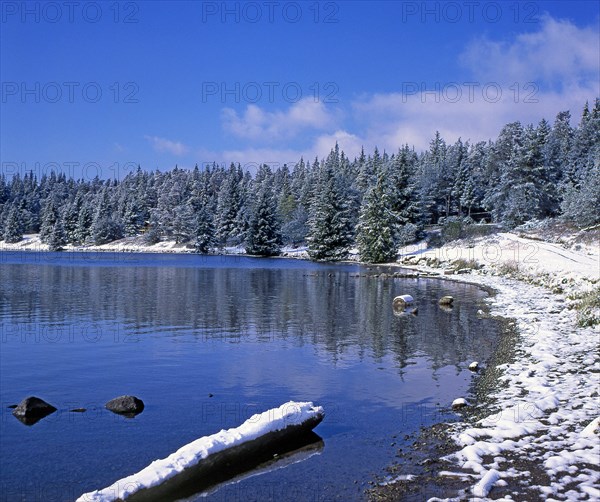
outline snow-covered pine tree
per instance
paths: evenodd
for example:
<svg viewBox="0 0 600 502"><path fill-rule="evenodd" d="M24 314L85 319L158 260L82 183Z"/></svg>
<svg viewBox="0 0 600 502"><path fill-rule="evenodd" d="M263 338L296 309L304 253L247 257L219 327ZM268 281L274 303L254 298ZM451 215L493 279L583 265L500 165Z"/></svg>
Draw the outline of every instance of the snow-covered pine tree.
<svg viewBox="0 0 600 502"><path fill-rule="evenodd" d="M213 216L208 206L203 206L198 212L196 217L195 240L194 244L197 252L203 254L207 254L216 243Z"/></svg>
<svg viewBox="0 0 600 502"><path fill-rule="evenodd" d="M272 256L280 254L281 242L281 230L279 221L276 210L276 203L273 192L273 183L271 173L264 174L264 177L256 185L255 201L252 207L249 223L246 235L245 246L246 252L253 255L266 256Z"/></svg>
<svg viewBox="0 0 600 502"><path fill-rule="evenodd" d="M60 209L61 201L58 194L52 193L47 198L43 206L41 215L40 240L45 243L49 243L49 240L54 231L54 227L60 221Z"/></svg>
<svg viewBox="0 0 600 502"><path fill-rule="evenodd" d="M574 181L573 175L569 168L574 131L570 124L571 116L569 111L563 111L558 113L555 119L554 124L548 136L546 146L543 153L549 176L551 183L556 187L565 183Z"/></svg>
<svg viewBox="0 0 600 502"><path fill-rule="evenodd" d="M429 150L422 155L420 163L418 175L419 195L419 204L424 223L437 223L440 217L446 214L447 198L445 193L446 189L448 167L446 163L447 145L437 130L435 136L431 141Z"/></svg>
<svg viewBox="0 0 600 502"><path fill-rule="evenodd" d="M371 263L377 263L394 261L396 257L396 237L398 230L398 221L396 216L390 209L390 203L387 184L383 172L378 177L376 184L369 189L363 201L357 231L356 239L361 260Z"/></svg>
<svg viewBox="0 0 600 502"><path fill-rule="evenodd" d="M600 155L596 160L595 164L590 165L582 180L578 187L572 183L567 186L561 206L563 214L563 218L574 223L583 228L600 223Z"/></svg>
<svg viewBox="0 0 600 502"><path fill-rule="evenodd" d="M67 236L63 226L62 219L58 218L60 219L55 223L49 236L46 241L49 247L49 251L60 251L64 248L62 247L67 244Z"/></svg>
<svg viewBox="0 0 600 502"><path fill-rule="evenodd" d="M389 164L389 168L386 173L388 179L389 195L389 208L395 215L399 225L404 225L410 223L417 224L420 218L418 203L418 196L415 177L416 173L418 160L416 154L410 149L408 145L404 145L394 157Z"/></svg>
<svg viewBox="0 0 600 502"><path fill-rule="evenodd" d="M20 242L23 238L23 226L19 209L14 205L10 205L6 219L3 227L3 238L6 243L15 243Z"/></svg>
<svg viewBox="0 0 600 502"><path fill-rule="evenodd" d="M93 195L88 192L82 203L78 216L78 219L74 242L81 243L85 243L91 236L91 229L94 219L94 211L95 213L94 205L95 201Z"/></svg>
<svg viewBox="0 0 600 502"><path fill-rule="evenodd" d="M310 257L315 260L332 261L344 259L348 254L353 238L353 229L351 223L349 211L348 198L345 188L336 176L337 160L335 152L333 149L320 170L316 191L311 208L311 215L309 221L308 252Z"/></svg>
<svg viewBox="0 0 600 502"><path fill-rule="evenodd" d="M113 216L109 195L109 188L105 187L98 195L97 200L97 207L92 225L90 231L91 238L94 244L99 245L108 243L123 237L123 231L121 223Z"/></svg>
<svg viewBox="0 0 600 502"><path fill-rule="evenodd" d="M236 242L238 224L238 215L241 205L241 184L243 177L234 164L231 164L225 178L220 186L218 194L216 214L216 234L218 243L221 247Z"/></svg>

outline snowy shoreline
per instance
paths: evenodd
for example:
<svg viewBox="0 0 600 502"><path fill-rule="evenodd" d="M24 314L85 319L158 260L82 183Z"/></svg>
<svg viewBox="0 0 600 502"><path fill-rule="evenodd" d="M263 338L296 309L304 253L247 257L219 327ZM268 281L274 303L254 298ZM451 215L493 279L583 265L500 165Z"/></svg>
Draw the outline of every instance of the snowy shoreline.
<svg viewBox="0 0 600 502"><path fill-rule="evenodd" d="M491 315L515 320L519 336L515 348L517 359L495 367L500 371L499 386L492 396L492 409L485 409L484 417L472 423L465 421L450 425L452 438L456 443L456 452L444 458L446 470L438 475L461 479L466 487L449 500L489 500L488 493L496 500L511 500L511 496L526 496L548 500L592 500L600 498L600 430L599 426L600 404L597 390L600 386L600 327L577 327L573 296L590 290L600 284L600 243L594 242L588 246L550 243L507 234L500 234L490 239L465 243L455 242L434 250L408 250L399 263L423 272L441 271L445 279L471 283L494 289L495 294L487 299ZM545 473L549 482L533 485L524 466L535 465ZM509 484L523 486L517 492L497 498L492 490ZM519 279L502 276L509 271Z"/></svg>
<svg viewBox="0 0 600 502"><path fill-rule="evenodd" d="M451 426L457 451L445 459L450 463L441 475L461 478L469 488L455 496L460 499L488 500L487 495L493 488L522 482L527 494L547 499L587 500L600 498L600 464L600 436L597 429L600 406L597 390L600 386L600 326L582 328L577 326L574 295L591 291L600 284L600 243L596 240L587 243L549 242L508 233L502 233L485 238L453 242L439 248L428 249L424 243L402 249L399 261L390 265L414 269L443 279L470 283L494 289L495 295L487 299L492 315L515 320L519 336L515 349L518 357L515 361L497 366L501 373L499 387L491 397L494 404L485 417L474 423L460 422ZM70 247L65 251L153 252L165 253L192 252L183 246L168 242L146 247L123 240L102 246ZM535 464L545 473L549 482L530 487L528 472L515 467L514 458ZM15 245L0 244L0 251L44 251L44 247L36 236L27 236L26 240ZM307 258L305 247L294 250L284 250L284 257ZM244 254L240 248L225 249L226 254Z"/></svg>

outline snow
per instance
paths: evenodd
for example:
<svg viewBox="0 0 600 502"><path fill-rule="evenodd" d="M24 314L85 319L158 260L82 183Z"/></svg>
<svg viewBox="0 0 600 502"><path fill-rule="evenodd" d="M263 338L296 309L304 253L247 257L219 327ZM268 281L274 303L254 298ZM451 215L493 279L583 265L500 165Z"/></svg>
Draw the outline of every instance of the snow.
<svg viewBox="0 0 600 502"><path fill-rule="evenodd" d="M124 253L134 252L145 253L193 253L194 249L183 244L179 244L172 240L161 241L155 244L146 244L138 237L127 237L122 239L101 245L75 245L69 244L63 247L65 251L125 252ZM41 242L39 234L28 234L23 236L23 240L17 243L6 243L0 239L0 251L49 251L49 246ZM281 247L281 256L305 259L308 259L307 246L301 247ZM242 255L246 254L245 248L241 246L224 247L221 252L228 255Z"/></svg>
<svg viewBox="0 0 600 502"><path fill-rule="evenodd" d="M409 304L414 302L414 298L410 295L406 294L404 295L400 295L394 298L394 300L399 299L403 301L404 303Z"/></svg>
<svg viewBox="0 0 600 502"><path fill-rule="evenodd" d="M411 481L415 480L418 476L411 474L402 474L394 477L390 476L389 476L383 481L379 483L379 486L386 486L398 483L398 482L407 481Z"/></svg>
<svg viewBox="0 0 600 502"><path fill-rule="evenodd" d="M282 430L289 426L299 425L310 419L324 415L323 407L314 406L312 402L298 402L290 401L277 408L253 415L239 427L221 431L213 435L200 438L184 446L164 459L156 460L148 466L137 473L117 481L109 487L84 494L78 498L76 502L107 502L128 497L142 489L156 486L198 463L209 456L216 453L255 439L271 432Z"/></svg>
<svg viewBox="0 0 600 502"><path fill-rule="evenodd" d="M572 295L590 290L600 283L600 245L597 241L577 246L567 238L560 242L544 242L508 233L501 233L485 239L451 243L438 249L429 249L423 244L405 250L401 260L417 270L442 273L445 279L470 282L494 288L496 295L488 299L491 314L513 319L519 334L515 349L515 360L497 367L500 372L492 406L480 410L485 416L474 423L460 422L451 426L458 450L444 459L454 467L439 474L457 476L471 484L470 494L460 493L454 500L473 497L477 500L489 500L487 488L505 484L507 480L522 481L531 499L586 500L599 498L600 468L600 404L597 392L600 387L600 326L582 328L576 325L576 312L570 308ZM548 477L548 483L538 477L536 486L530 480L530 473L512 463L512 459L521 459L539 467ZM480 268L456 273L458 259L476 262ZM503 275L502 267L509 264L518 270L518 279Z"/></svg>
<svg viewBox="0 0 600 502"><path fill-rule="evenodd" d="M456 398L452 403L452 407L462 407L467 406L467 401L463 398Z"/></svg>
<svg viewBox="0 0 600 502"><path fill-rule="evenodd" d="M473 487L472 491L473 495L480 497L486 497L494 485L500 478L499 472L494 469L490 469L490 470L486 472L478 483Z"/></svg>

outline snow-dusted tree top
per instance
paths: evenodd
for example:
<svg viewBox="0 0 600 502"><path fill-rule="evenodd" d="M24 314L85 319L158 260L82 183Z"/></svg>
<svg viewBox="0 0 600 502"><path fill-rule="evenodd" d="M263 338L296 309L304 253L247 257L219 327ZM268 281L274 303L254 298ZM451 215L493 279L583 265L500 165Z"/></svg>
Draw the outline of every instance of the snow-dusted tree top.
<svg viewBox="0 0 600 502"><path fill-rule="evenodd" d="M424 225L450 217L483 219L515 226L531 220L561 215L584 227L600 222L600 99L591 110L586 104L578 127L570 126L570 112L559 112L552 127L545 119L536 126L515 122L506 124L495 141L471 143L460 140L448 145L437 132L426 152L417 153L407 145L392 153L375 151L351 160L336 145L326 159L300 160L295 166L262 167L253 175L234 163L228 168L214 164L204 169L147 172L140 168L121 180L74 180L53 172L38 179L35 173L16 174L10 179L0 176L0 239L8 243L20 242L24 233L40 233L41 240L56 251L66 244L103 244L128 236L141 235L148 244L167 239L188 244L201 254L222 246L244 246L250 254L277 255L281 245L308 244L310 257L320 260L345 259L350 247L357 245L363 261L386 261L395 256L395 249L414 240Z"/></svg>
<svg viewBox="0 0 600 502"><path fill-rule="evenodd" d="M76 502L108 502L118 500L124 500L140 490L154 487L190 468L212 455L259 438L269 433L283 430L289 427L302 425L313 419L321 419L324 415L324 409L309 402L298 402L290 401L276 408L252 416L239 427L221 431L213 435L200 438L184 446L164 459L156 460L139 472L117 481L109 487L84 494L78 498Z"/></svg>

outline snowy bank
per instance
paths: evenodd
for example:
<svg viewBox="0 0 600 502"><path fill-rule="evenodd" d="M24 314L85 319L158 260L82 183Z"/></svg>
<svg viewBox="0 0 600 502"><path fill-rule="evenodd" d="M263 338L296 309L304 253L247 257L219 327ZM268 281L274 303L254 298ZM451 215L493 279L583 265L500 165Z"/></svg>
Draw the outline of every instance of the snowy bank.
<svg viewBox="0 0 600 502"><path fill-rule="evenodd" d="M597 242L575 249L559 243L550 243L504 233L488 238L465 242L453 242L437 249L417 248L407 251L400 261L423 271L440 270L445 279L470 282L493 288L497 293L488 299L493 314L514 320L519 335L515 360L496 367L500 375L491 406L482 404L478 410L482 418L473 423L461 422L450 426L458 450L443 460L452 464L452 469L438 474L442 476L460 476L468 486L450 500L489 500L497 487L510 486L505 495L548 500L592 500L600 498L600 436L598 431L600 375L600 327L578 327L573 296L582 291L588 291L600 284L600 246Z"/></svg>
<svg viewBox="0 0 600 502"><path fill-rule="evenodd" d="M291 401L276 408L252 416L239 427L221 431L213 435L200 438L184 446L164 459L156 460L137 473L117 481L109 487L84 494L76 502L106 502L120 500L159 500L178 490L192 479L218 469L252 455L269 450L275 445L290 441L310 431L324 419L324 410L310 402L295 402Z"/></svg>
<svg viewBox="0 0 600 502"><path fill-rule="evenodd" d="M63 251L70 252L99 252L132 253L195 253L193 246L188 243L178 243L174 240L166 240L151 244L146 243L140 235L132 237L127 237L101 245L78 245L68 244L64 246ZM0 239L0 251L49 251L49 246L41 241L39 234L26 234L21 241L14 243L6 243ZM281 256L295 258L308 259L307 246L297 247L283 246L281 250ZM232 246L212 250L213 254L234 255L247 255L244 246Z"/></svg>

